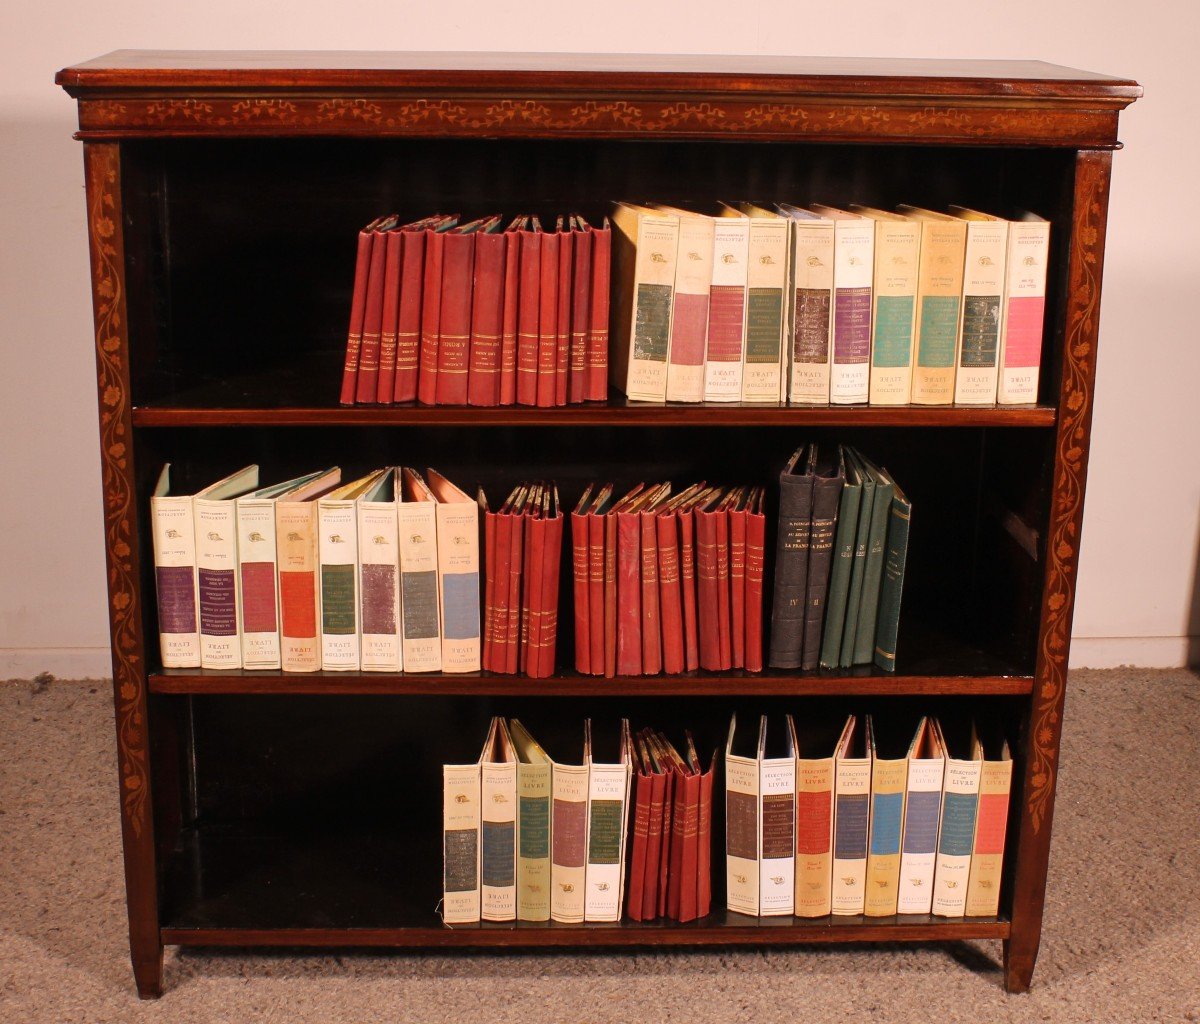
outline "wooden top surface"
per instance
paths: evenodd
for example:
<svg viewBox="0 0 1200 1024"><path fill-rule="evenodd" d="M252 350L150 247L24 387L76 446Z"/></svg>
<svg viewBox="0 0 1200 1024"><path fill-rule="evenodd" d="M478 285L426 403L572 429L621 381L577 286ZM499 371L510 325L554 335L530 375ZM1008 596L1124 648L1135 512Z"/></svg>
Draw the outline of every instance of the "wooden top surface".
<svg viewBox="0 0 1200 1024"><path fill-rule="evenodd" d="M173 51L119 50L61 70L55 80L74 95L91 90L136 90L239 88L248 89L439 88L467 90L545 88L557 90L678 89L739 93L784 92L841 95L979 96L1057 99L1099 99L1126 104L1141 95L1141 87L1132 80L1031 60L998 61L769 56L447 52L291 51Z"/></svg>

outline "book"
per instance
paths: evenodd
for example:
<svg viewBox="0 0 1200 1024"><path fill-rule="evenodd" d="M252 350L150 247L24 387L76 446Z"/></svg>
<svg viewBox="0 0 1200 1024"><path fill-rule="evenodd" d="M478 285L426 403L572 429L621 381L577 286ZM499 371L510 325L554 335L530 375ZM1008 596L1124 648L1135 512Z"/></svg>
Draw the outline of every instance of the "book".
<svg viewBox="0 0 1200 1024"><path fill-rule="evenodd" d="M164 668L200 668L200 648L196 569L195 533L193 503L190 495L171 495L170 463L166 463L160 473L150 503L160 644L160 659Z"/></svg>
<svg viewBox="0 0 1200 1024"><path fill-rule="evenodd" d="M378 221L371 233L371 249L368 270L361 342L354 400L360 403L370 403L375 401L377 396L383 319L387 240L398 222L398 217L390 216Z"/></svg>
<svg viewBox="0 0 1200 1024"><path fill-rule="evenodd" d="M640 514L641 509L655 498L659 486L654 485L629 498L626 502L614 508L616 560L616 674L625 676L642 675L642 609L641 566L642 560Z"/></svg>
<svg viewBox="0 0 1200 1024"><path fill-rule="evenodd" d="M789 288L789 221L775 213L748 203L722 209L722 216L745 216L749 218L745 360L743 370L742 402L780 403L785 397L783 377L786 293Z"/></svg>
<svg viewBox="0 0 1200 1024"><path fill-rule="evenodd" d="M700 650L695 538L696 534L696 509L711 501L715 494L716 488L702 488L678 506L677 513L679 533L680 587L684 635L685 670L690 672L700 667Z"/></svg>
<svg viewBox="0 0 1200 1024"><path fill-rule="evenodd" d="M619 921L623 902L627 829L627 811L632 769L631 738L628 721L622 719L617 743L606 748L598 746L593 739L592 723L589 718L585 723L585 760L588 770L586 891L584 919L589 922Z"/></svg>
<svg viewBox="0 0 1200 1024"><path fill-rule="evenodd" d="M746 338L746 307L750 220L731 211L725 215L713 218L713 254L704 363L704 380L703 397L705 401L736 402L741 400Z"/></svg>
<svg viewBox="0 0 1200 1024"><path fill-rule="evenodd" d="M711 874L712 846L712 824L713 818L712 797L716 773L717 751L714 750L707 769L703 768L697 755L693 738L690 732L686 734L689 765L694 775L699 775L699 801L696 873L696 886L697 900L694 914L688 915L688 901L681 901L680 923L705 917L711 912L712 895Z"/></svg>
<svg viewBox="0 0 1200 1024"><path fill-rule="evenodd" d="M682 492L659 509L655 515L654 526L656 532L657 576L659 594L662 670L668 674L678 674L684 670L685 662L683 614L680 580L678 523L675 509L689 492Z"/></svg>
<svg viewBox="0 0 1200 1024"><path fill-rule="evenodd" d="M860 605L854 636L851 661L852 666L871 664L874 656L877 615L887 542L887 531L890 518L895 485L887 471L862 459L875 483L867 541L867 549L863 572Z"/></svg>
<svg viewBox="0 0 1200 1024"><path fill-rule="evenodd" d="M735 669L745 668L746 613L746 527L747 509L754 490L742 488L727 510L729 538L728 549L731 656L731 667Z"/></svg>
<svg viewBox="0 0 1200 1024"><path fill-rule="evenodd" d="M953 735L947 739L939 721L935 721L935 728L942 732L942 742L946 752L945 769L933 889L932 912L935 916L960 917L964 915L979 798L979 789L982 765L982 750L974 730L967 736Z"/></svg>
<svg viewBox="0 0 1200 1024"><path fill-rule="evenodd" d="M747 671L760 672L763 667L763 590L766 520L763 508L765 497L765 488L759 487L753 491L747 507L746 524L745 638L745 667Z"/></svg>
<svg viewBox="0 0 1200 1024"><path fill-rule="evenodd" d="M787 396L792 404L823 405L830 401L831 363L831 342L833 331L836 222L813 211L782 204L779 209L790 219L790 235L792 278L789 297L789 310Z"/></svg>
<svg viewBox="0 0 1200 1024"><path fill-rule="evenodd" d="M541 253L540 268L536 403L537 407L551 407L555 405L557 363L560 286L560 253L563 243L563 235L560 222L557 229L547 229L541 235Z"/></svg>
<svg viewBox="0 0 1200 1024"><path fill-rule="evenodd" d="M530 658L530 678L548 678L554 674L556 659L558 595L563 531L563 520L556 486L550 485L543 490L543 513L538 524L544 534L542 563L539 576L529 580L527 586L538 589L539 597L535 604L537 612L533 645L535 654Z"/></svg>
<svg viewBox="0 0 1200 1024"><path fill-rule="evenodd" d="M870 715L866 717L868 741L872 764L868 846L864 904L864 914L869 917L892 916L897 910L904 800L907 783L908 763L905 744L896 749L881 737L874 717Z"/></svg>
<svg viewBox="0 0 1200 1024"><path fill-rule="evenodd" d="M500 380L504 324L507 247L512 233L502 230L499 218L475 232L475 249L472 273L470 334L466 402L475 406L495 406L500 404Z"/></svg>
<svg viewBox="0 0 1200 1024"><path fill-rule="evenodd" d="M424 404L436 404L438 391L437 376L440 362L439 353L441 325L441 303L443 280L443 267L445 244L449 227L426 228L422 289L420 337L418 355L417 399Z"/></svg>
<svg viewBox="0 0 1200 1024"><path fill-rule="evenodd" d="M239 621L239 587L236 497L258 487L258 466L252 465L193 497L200 653L200 668L205 669L234 669L242 667Z"/></svg>
<svg viewBox="0 0 1200 1024"><path fill-rule="evenodd" d="M834 737L803 737L798 733L793 716L787 715L787 726L796 754L796 838L794 912L796 916L805 918L822 917L830 914L832 893L835 750Z"/></svg>
<svg viewBox="0 0 1200 1024"><path fill-rule="evenodd" d="M831 912L836 915L856 915L864 912L872 758L864 727L857 715L851 715L836 748L834 791L834 825Z"/></svg>
<svg viewBox="0 0 1200 1024"><path fill-rule="evenodd" d="M572 281L574 261L574 245L576 237L569 224L565 224L560 216L558 223L559 252L557 286L557 307L554 388L554 406L567 405L569 388L571 319L573 302Z"/></svg>
<svg viewBox="0 0 1200 1024"><path fill-rule="evenodd" d="M589 658L591 675L602 675L606 674L606 568L605 529L608 507L612 497L613 485L609 482L601 487L587 512L588 554L588 600L589 618L588 631L590 647Z"/></svg>
<svg viewBox="0 0 1200 1024"><path fill-rule="evenodd" d="M902 840L897 911L902 914L928 914L931 908L945 759L945 753L939 733L931 719L922 718L916 729L908 751L908 769L905 798L905 815Z"/></svg>
<svg viewBox="0 0 1200 1024"><path fill-rule="evenodd" d="M869 397L874 264L875 222L868 217L819 204L812 211L835 221L834 278L829 401L833 404L866 404Z"/></svg>
<svg viewBox="0 0 1200 1024"><path fill-rule="evenodd" d="M553 763L545 751L517 719L510 722L510 735L517 757L517 861L516 876L517 898L517 920L543 922L550 920L550 897L551 891L550 856L552 772Z"/></svg>
<svg viewBox="0 0 1200 1024"><path fill-rule="evenodd" d="M817 449L814 444L797 448L781 472L774 587L772 606L769 665L776 668L798 668L802 665L807 593L807 576Z"/></svg>
<svg viewBox="0 0 1200 1024"><path fill-rule="evenodd" d="M955 218L915 207L902 205L897 210L921 223L921 241L918 274L916 324L914 336L915 351L911 398L913 404L935 405L952 404L954 396L955 368L957 364L966 232L966 223Z"/></svg>
<svg viewBox="0 0 1200 1024"><path fill-rule="evenodd" d="M722 671L724 664L724 649L722 640L721 609L722 588L719 573L719 525L725 518L724 500L729 496L722 488L711 488L703 501L695 506L695 579L697 626L700 668L712 671ZM728 640L728 624L725 628L725 640Z"/></svg>
<svg viewBox="0 0 1200 1024"><path fill-rule="evenodd" d="M552 762L551 862L550 874L551 886L550 909L551 920L561 923L578 924L584 922L588 843L589 768L585 743L584 758L580 764L569 764L556 760Z"/></svg>
<svg viewBox="0 0 1200 1024"><path fill-rule="evenodd" d="M516 403L523 405L537 405L539 355L539 331L541 307L542 253L543 235L537 218L522 218L518 232L520 240L519 286L516 361Z"/></svg>
<svg viewBox="0 0 1200 1024"><path fill-rule="evenodd" d="M363 328L366 308L368 280L375 228L386 218L377 218L359 231L357 238L355 269L352 287L350 319L340 395L340 403L344 405L354 404L357 390L359 364L362 344Z"/></svg>
<svg viewBox="0 0 1200 1024"><path fill-rule="evenodd" d="M390 404L394 398L400 283L402 269L404 232L408 227L395 226L385 234L384 249L384 264L379 357L376 391L373 400L381 404Z"/></svg>
<svg viewBox="0 0 1200 1024"><path fill-rule="evenodd" d="M494 716L480 760L481 804L481 919L487 921L511 921L517 918L517 835L518 758L505 720Z"/></svg>
<svg viewBox="0 0 1200 1024"><path fill-rule="evenodd" d="M442 257L442 275L438 329L435 399L437 404L468 405L472 324L473 281L477 235L496 231L500 224L499 216L491 216L453 227L445 232Z"/></svg>
<svg viewBox="0 0 1200 1024"><path fill-rule="evenodd" d="M515 403L517 391L518 321L520 296L519 279L521 255L521 228L525 219L517 216L506 230L502 312L502 327L500 351L500 367L497 404L507 406Z"/></svg>
<svg viewBox="0 0 1200 1024"><path fill-rule="evenodd" d="M852 204L850 210L875 220L875 247L870 381L869 400L871 405L906 405L911 400L916 302L921 236L921 223L903 215Z"/></svg>
<svg viewBox="0 0 1200 1024"><path fill-rule="evenodd" d="M679 231L665 398L669 401L699 402L703 400L705 387L705 355L709 314L709 303L713 272L714 240L714 218L673 207L656 205L655 209L676 216L679 224Z"/></svg>
<svg viewBox="0 0 1200 1024"><path fill-rule="evenodd" d="M603 594L604 614L604 676L611 679L617 673L619 635L618 612L619 533L617 513L631 504L644 489L644 484L638 484L620 499L609 505L604 517L604 590ZM640 579L635 598L639 601L638 615L640 616ZM631 589L633 580L626 580L625 587L627 594ZM626 558L625 571L629 573L629 560ZM640 639L636 649L640 661ZM632 592L629 599L633 600Z"/></svg>
<svg viewBox="0 0 1200 1024"><path fill-rule="evenodd" d="M832 568L835 538L845 475L843 451L839 448L831 454L819 455L813 471L812 517L809 543L803 642L801 667L805 670L815 669L819 664L826 602Z"/></svg>
<svg viewBox="0 0 1200 1024"><path fill-rule="evenodd" d="M720 671L728 671L732 666L732 602L730 572L729 527L729 511L739 501L744 489L737 488L727 492L716 507L715 526L716 583L717 589L717 631L719 663Z"/></svg>
<svg viewBox="0 0 1200 1024"><path fill-rule="evenodd" d="M417 396L422 319L424 274L427 231L445 231L457 221L456 215L437 215L417 222L402 229L401 262L395 338L395 368L391 400L396 403L413 401Z"/></svg>
<svg viewBox="0 0 1200 1024"><path fill-rule="evenodd" d="M760 719L759 746L759 819L761 860L759 867L759 916L784 916L793 914L795 903L796 758L797 754L791 730L786 728L770 731L766 715Z"/></svg>
<svg viewBox="0 0 1200 1024"><path fill-rule="evenodd" d="M651 875L647 869L649 850L653 790L658 772L651 762L644 737L634 736L631 795L632 806L629 845L627 854L628 880L625 911L628 918L635 921L651 920L655 917L653 900L647 901L647 889L653 887L657 880L657 870Z"/></svg>
<svg viewBox="0 0 1200 1024"><path fill-rule="evenodd" d="M402 660L406 672L436 672L442 669L441 615L439 606L437 501L417 470L405 468L401 470L402 499L397 506L401 590Z"/></svg>
<svg viewBox="0 0 1200 1024"><path fill-rule="evenodd" d="M728 910L757 917L760 911L760 880L761 838L759 824L760 777L758 757L760 736L764 728L761 719L757 732L737 734L737 714L731 717L725 752L726 805L726 893Z"/></svg>
<svg viewBox="0 0 1200 1024"><path fill-rule="evenodd" d="M519 601L520 579L520 562L515 575L512 570L512 532L515 524L518 531L523 527L520 517L514 515L514 508L526 490L526 485L520 484L511 490L503 505L495 512L485 509L485 560L487 579L485 590L485 615L483 633L482 666L485 671L503 673L507 671L507 652L510 603L509 595L510 587L515 584Z"/></svg>
<svg viewBox="0 0 1200 1024"><path fill-rule="evenodd" d="M591 660L589 589L589 552L588 515L594 484L588 484L570 515L571 523L574 639L574 662L576 671L592 675Z"/></svg>
<svg viewBox="0 0 1200 1024"><path fill-rule="evenodd" d="M838 509L831 570L827 596L825 620L822 633L819 664L823 668L837 668L840 664L841 649L848 604L852 568L855 561L859 511L863 491L861 469L855 457L843 447L839 445L839 458L843 465L844 475Z"/></svg>
<svg viewBox="0 0 1200 1024"><path fill-rule="evenodd" d="M842 634L838 665L846 669L854 664L855 643L861 610L873 512L875 492L877 480L859 453L851 449L847 449L848 458L855 462L861 485L861 492L855 534L854 549L846 601L846 611Z"/></svg>
<svg viewBox="0 0 1200 1024"><path fill-rule="evenodd" d="M443 766L443 895L441 909L442 920L446 925L476 923L481 919L480 859L481 797L481 763Z"/></svg>
<svg viewBox="0 0 1200 1024"><path fill-rule="evenodd" d="M885 671L895 671L900 612L912 508L912 504L893 481L893 491L887 529L886 549L880 586L874 641L874 664Z"/></svg>
<svg viewBox="0 0 1200 1024"><path fill-rule="evenodd" d="M397 512L401 491L398 469L392 468L380 474L373 485L364 490L356 502L358 553L358 579L361 656L362 671L398 672L403 669L400 617L400 567Z"/></svg>
<svg viewBox="0 0 1200 1024"><path fill-rule="evenodd" d="M587 345L586 399L590 401L604 401L608 398L609 362L609 332L612 235L609 217L605 217L598 228L588 228L592 236L590 311L590 324Z"/></svg>
<svg viewBox="0 0 1200 1024"><path fill-rule="evenodd" d="M1033 213L1023 212L1010 222L999 362L997 401L1001 405L1035 403L1038 397L1039 379L1045 310L1047 270L1050 256L1050 223Z"/></svg>
<svg viewBox="0 0 1200 1024"><path fill-rule="evenodd" d="M616 328L611 347L610 374L613 385L634 400L662 401L666 399L667 373L680 224L678 216L627 203L616 203L611 214L615 308L611 321Z"/></svg>
<svg viewBox="0 0 1200 1024"><path fill-rule="evenodd" d="M574 404L583 402L587 396L588 354L588 340L591 329L592 272L592 253L595 234L580 217L570 217L572 242L571 296L569 334L567 402Z"/></svg>
<svg viewBox="0 0 1200 1024"><path fill-rule="evenodd" d="M1007 741L999 729L978 738L982 757L979 788L979 800L966 899L965 916L994 916L998 914L1013 765L1011 754Z"/></svg>
<svg viewBox="0 0 1200 1024"><path fill-rule="evenodd" d="M471 672L480 670L481 651L479 602L480 598L479 571L479 508L477 502L439 473L430 468L427 478L428 488L436 500L438 587L442 628L442 672Z"/></svg>
<svg viewBox="0 0 1200 1024"><path fill-rule="evenodd" d="M639 510L641 550L641 603L642 673L648 675L658 675L663 669L663 653L658 565L657 530L656 521L659 507L669 497L670 487L666 484L653 499Z"/></svg>
<svg viewBox="0 0 1200 1024"><path fill-rule="evenodd" d="M966 222L962 307L954 396L954 404L991 405L996 403L998 372L998 361L1005 280L1009 226L1008 221L951 206L951 214Z"/></svg>

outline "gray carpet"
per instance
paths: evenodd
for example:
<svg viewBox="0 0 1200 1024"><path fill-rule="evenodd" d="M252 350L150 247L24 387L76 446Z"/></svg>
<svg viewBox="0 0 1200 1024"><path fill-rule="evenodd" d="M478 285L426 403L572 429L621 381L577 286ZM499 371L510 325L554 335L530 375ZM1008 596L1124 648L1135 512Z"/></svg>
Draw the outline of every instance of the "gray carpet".
<svg viewBox="0 0 1200 1024"><path fill-rule="evenodd" d="M379 1019L410 1021L646 1021L852 1021L873 1024L895 1021L1200 1021L1200 859L1198 855L1200 678L1185 671L1118 670L1072 673L1043 946L1031 994L1005 997L999 973L999 943L965 943L946 946L613 955L327 956L236 955L167 951L166 996L153 1004L136 1001L127 957L109 684L13 681L0 688L0 1020L11 1024L131 1022L356 1022Z"/></svg>

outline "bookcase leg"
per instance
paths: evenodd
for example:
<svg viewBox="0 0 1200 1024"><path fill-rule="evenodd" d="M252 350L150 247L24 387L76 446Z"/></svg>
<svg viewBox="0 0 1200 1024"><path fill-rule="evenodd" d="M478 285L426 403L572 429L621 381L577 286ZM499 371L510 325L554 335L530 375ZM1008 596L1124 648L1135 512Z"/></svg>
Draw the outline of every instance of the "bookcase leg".
<svg viewBox="0 0 1200 1024"><path fill-rule="evenodd" d="M1039 941L1036 936L1031 942L1018 938L1011 938L1003 942L1004 974L1004 983L1006 991L1010 993L1026 993L1030 987L1038 950Z"/></svg>
<svg viewBox="0 0 1200 1024"><path fill-rule="evenodd" d="M157 942L154 951L133 949L132 954L133 967L138 996L142 999L158 999L163 993L163 946Z"/></svg>

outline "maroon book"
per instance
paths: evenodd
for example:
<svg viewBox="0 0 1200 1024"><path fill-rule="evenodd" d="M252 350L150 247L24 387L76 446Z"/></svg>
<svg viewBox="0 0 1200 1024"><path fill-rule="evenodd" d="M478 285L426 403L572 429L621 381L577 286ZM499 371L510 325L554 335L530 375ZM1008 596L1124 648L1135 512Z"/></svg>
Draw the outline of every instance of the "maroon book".
<svg viewBox="0 0 1200 1024"><path fill-rule="evenodd" d="M590 655L589 659L591 675L602 675L605 671L605 527L607 517L603 514L611 491L611 483L602 490L587 517L588 543L588 591Z"/></svg>
<svg viewBox="0 0 1200 1024"><path fill-rule="evenodd" d="M482 231L476 235L473 279L467 398L468 405L493 406L498 403L506 253L506 235L501 232Z"/></svg>
<svg viewBox="0 0 1200 1024"><path fill-rule="evenodd" d="M728 500L715 512L716 538L715 550L717 567L718 631L721 671L730 670L732 662L730 577Z"/></svg>
<svg viewBox="0 0 1200 1024"><path fill-rule="evenodd" d="M674 509L667 509L656 516L660 618L662 650L662 671L670 675L684 672L684 637L679 565L678 520Z"/></svg>
<svg viewBox="0 0 1200 1024"><path fill-rule="evenodd" d="M719 617L719 591L717 553L718 536L717 521L724 513L714 510L719 501L715 499L705 508L697 508L695 515L695 551L696 596L701 668L712 671L720 671L722 666Z"/></svg>
<svg viewBox="0 0 1200 1024"><path fill-rule="evenodd" d="M642 557L640 517L636 510L617 512L617 635L616 642L617 654L616 673L620 676L642 675L641 585L640 572Z"/></svg>
<svg viewBox="0 0 1200 1024"><path fill-rule="evenodd" d="M674 919L680 922L694 921L698 916L699 829L701 778L699 772L694 769L682 776L683 806L682 847L678 880L679 902Z"/></svg>
<svg viewBox="0 0 1200 1024"><path fill-rule="evenodd" d="M359 231L357 239L355 270L352 294L350 320L348 332L342 385L340 395L340 404L347 405L354 404L356 391L365 313L370 260L373 240L372 233L378 219Z"/></svg>
<svg viewBox="0 0 1200 1024"><path fill-rule="evenodd" d="M637 770L634 775L632 824L626 876L628 880L627 905L627 915L632 921L648 920L644 913L644 898L646 886L646 868L648 856L653 778L639 758Z"/></svg>
<svg viewBox="0 0 1200 1024"><path fill-rule="evenodd" d="M541 234L541 266L540 270L536 405L540 407L552 407L555 403L558 320L558 301L559 255L562 241L558 232L549 231Z"/></svg>
<svg viewBox="0 0 1200 1024"><path fill-rule="evenodd" d="M662 838L659 859L659 879L657 893L657 917L667 916L670 876L670 869L675 849L674 820L675 794L680 775L672 766L664 763L664 790L662 820Z"/></svg>
<svg viewBox="0 0 1200 1024"><path fill-rule="evenodd" d="M564 517L558 507L557 493L553 493L549 509L549 515L543 517L544 547L540 586L541 590L537 628L536 663L530 675L535 678L549 678L554 674L556 659L557 620Z"/></svg>
<svg viewBox="0 0 1200 1024"><path fill-rule="evenodd" d="M697 898L697 917L705 917L711 912L712 874L712 800L717 756L715 751L713 758L707 771L700 777L697 873L698 877Z"/></svg>
<svg viewBox="0 0 1200 1024"><path fill-rule="evenodd" d="M500 370L496 403L500 405L512 405L516 401L518 312L519 304L519 279L521 248L519 226L521 222L518 218L505 232L506 239L502 310L502 327L500 353Z"/></svg>
<svg viewBox="0 0 1200 1024"><path fill-rule="evenodd" d="M497 514L486 507L486 499L481 499L483 503L484 529L484 556L485 578L483 621L481 643L481 665L486 672L493 668L493 644L492 640L495 621L496 565Z"/></svg>
<svg viewBox="0 0 1200 1024"><path fill-rule="evenodd" d="M739 669L745 666L745 616L746 544L746 518L748 501L744 496L728 509L729 531L729 569L730 623L732 668Z"/></svg>
<svg viewBox="0 0 1200 1024"><path fill-rule="evenodd" d="M467 405L473 274L476 233L466 225L446 233L444 245L435 401L441 405Z"/></svg>
<svg viewBox="0 0 1200 1024"><path fill-rule="evenodd" d="M495 516L495 530L492 542L495 552L492 570L495 580L490 601L492 609L490 636L490 663L485 663L484 667L498 673L506 672L509 595L511 568L512 532L513 521L512 504L515 493L505 503Z"/></svg>
<svg viewBox="0 0 1200 1024"><path fill-rule="evenodd" d="M390 404L394 392L397 340L399 295L402 260L403 230L397 227L384 234L385 261L384 265L382 318L380 338L379 363L375 401L382 404Z"/></svg>
<svg viewBox="0 0 1200 1024"><path fill-rule="evenodd" d="M426 235L424 229L404 232L397 318L395 366L392 398L393 402L407 402L416 399L421 332L422 298Z"/></svg>
<svg viewBox="0 0 1200 1024"><path fill-rule="evenodd" d="M531 229L520 231L520 259L516 377L516 400L519 405L537 405L539 329L541 273L541 250L544 237L535 224Z"/></svg>
<svg viewBox="0 0 1200 1024"><path fill-rule="evenodd" d="M519 666L522 674L530 674L532 666L533 645L536 641L536 624L537 614L540 610L541 590L539 584L544 562L545 540L541 517L540 489L536 489L525 514L525 527L523 579L521 599L522 606Z"/></svg>
<svg viewBox="0 0 1200 1024"><path fill-rule="evenodd" d="M421 332L419 352L418 386L417 397L423 404L435 404L437 397L437 380L443 270L443 254L446 235L442 232L430 229L425 231L425 245L421 313Z"/></svg>
<svg viewBox="0 0 1200 1024"><path fill-rule="evenodd" d="M390 217L378 223L371 236L371 249L363 323L361 349L359 355L355 401L359 403L372 403L376 400L378 381L381 333L383 320L384 290L387 238L391 228L395 225L396 217Z"/></svg>
<svg viewBox="0 0 1200 1024"><path fill-rule="evenodd" d="M590 325L587 349L587 373L586 394L587 400L606 401L608 396L608 368L611 232L609 221L605 218L601 227L592 231L592 284L590 302Z"/></svg>
<svg viewBox="0 0 1200 1024"><path fill-rule="evenodd" d="M506 637L504 647L505 660L503 671L507 674L516 674L519 667L519 654L523 603L522 582L525 565L525 510L530 496L527 490L518 495L518 499L510 515L510 545Z"/></svg>
<svg viewBox="0 0 1200 1024"><path fill-rule="evenodd" d="M760 488L753 493L747 506L746 525L745 631L745 667L748 671L761 672L763 667L763 596L765 521L763 510L764 491Z"/></svg>
<svg viewBox="0 0 1200 1024"><path fill-rule="evenodd" d="M696 554L695 541L695 508L690 504L678 510L680 579L681 600L683 617L685 663L686 671L695 671L700 665L699 649L697 596L695 573Z"/></svg>
<svg viewBox="0 0 1200 1024"><path fill-rule="evenodd" d="M604 674L606 678L613 678L616 672L617 626L617 517L614 509L604 516Z"/></svg>
<svg viewBox="0 0 1200 1024"><path fill-rule="evenodd" d="M573 218L572 243L573 249L572 288L568 362L568 379L567 402L573 404L582 402L586 399L587 371L587 346L590 327L590 299L592 284L592 233L581 219Z"/></svg>
<svg viewBox="0 0 1200 1024"><path fill-rule="evenodd" d="M641 522L641 603L642 673L646 675L658 675L662 670L662 659L661 638L656 511L652 508L639 513Z"/></svg>
<svg viewBox="0 0 1200 1024"><path fill-rule="evenodd" d="M663 845L664 803L668 774L660 769L652 772L651 779L652 783L649 813L646 874L643 897L642 920L653 920L658 914L658 897Z"/></svg>
<svg viewBox="0 0 1200 1024"><path fill-rule="evenodd" d="M592 675L591 660L590 619L589 598L590 594L589 571L589 523L587 511L592 492L591 484L584 491L571 515L574 644L576 672Z"/></svg>
<svg viewBox="0 0 1200 1024"><path fill-rule="evenodd" d="M569 226L563 231L561 220L557 234L559 245L557 314L555 373L555 388L554 405L559 406L567 405L568 396L569 356L572 302L572 283L573 253L575 237Z"/></svg>

